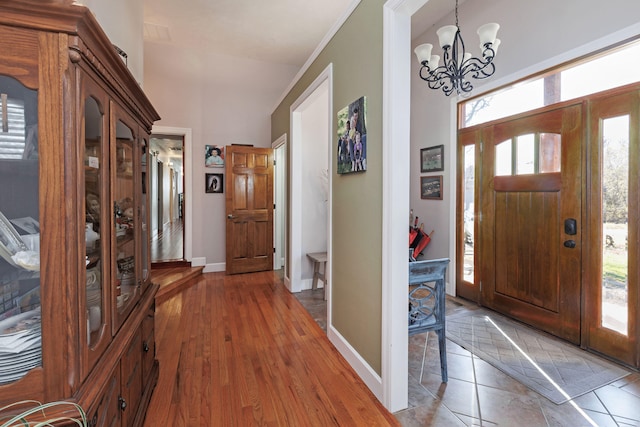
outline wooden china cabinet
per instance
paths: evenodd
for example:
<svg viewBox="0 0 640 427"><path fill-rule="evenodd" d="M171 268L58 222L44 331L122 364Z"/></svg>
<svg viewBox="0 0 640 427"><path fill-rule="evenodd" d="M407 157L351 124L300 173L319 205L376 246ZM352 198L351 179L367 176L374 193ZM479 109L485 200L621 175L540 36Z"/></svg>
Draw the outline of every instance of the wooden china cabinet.
<svg viewBox="0 0 640 427"><path fill-rule="evenodd" d="M140 426L158 377L158 363L155 357L154 320L156 286L150 282L150 252L147 217L149 204L147 164L149 136L153 122L160 118L122 60L87 8L64 1L13 0L0 2L0 407L26 398L43 402L63 400L76 402L84 408L92 426Z"/></svg>

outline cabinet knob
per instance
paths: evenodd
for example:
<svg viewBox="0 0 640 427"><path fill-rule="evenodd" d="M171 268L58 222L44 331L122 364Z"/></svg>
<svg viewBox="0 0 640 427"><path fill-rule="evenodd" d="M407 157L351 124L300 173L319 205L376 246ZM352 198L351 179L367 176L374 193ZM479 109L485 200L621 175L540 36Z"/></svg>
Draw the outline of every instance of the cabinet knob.
<svg viewBox="0 0 640 427"><path fill-rule="evenodd" d="M143 348L144 352L148 352L150 349L150 348L147 342L144 342L143 344Z"/></svg>
<svg viewBox="0 0 640 427"><path fill-rule="evenodd" d="M123 412L126 409L127 405L126 400L120 396L119 395L118 399L120 406L120 408Z"/></svg>

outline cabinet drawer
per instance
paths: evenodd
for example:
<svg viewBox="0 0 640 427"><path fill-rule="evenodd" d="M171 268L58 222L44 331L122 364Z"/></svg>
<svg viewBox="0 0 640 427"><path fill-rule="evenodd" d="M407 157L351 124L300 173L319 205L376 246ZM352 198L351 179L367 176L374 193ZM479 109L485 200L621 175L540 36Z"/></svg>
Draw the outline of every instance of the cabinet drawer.
<svg viewBox="0 0 640 427"><path fill-rule="evenodd" d="M155 324L155 319L153 314L153 310L150 310L148 315L144 320L142 326L143 335L142 336L142 375L143 381L145 384L148 379L155 360L155 338L154 334Z"/></svg>
<svg viewBox="0 0 640 427"><path fill-rule="evenodd" d="M141 350L142 344L142 338L141 336L142 328L139 328L127 350L121 360L121 393L123 410L122 411L122 426L130 426L135 418L142 395L142 354Z"/></svg>
<svg viewBox="0 0 640 427"><path fill-rule="evenodd" d="M108 381L106 391L98 407L91 420L93 426L98 427L113 427L120 426L120 411L119 398L118 400L120 389L120 373L119 369L116 369Z"/></svg>

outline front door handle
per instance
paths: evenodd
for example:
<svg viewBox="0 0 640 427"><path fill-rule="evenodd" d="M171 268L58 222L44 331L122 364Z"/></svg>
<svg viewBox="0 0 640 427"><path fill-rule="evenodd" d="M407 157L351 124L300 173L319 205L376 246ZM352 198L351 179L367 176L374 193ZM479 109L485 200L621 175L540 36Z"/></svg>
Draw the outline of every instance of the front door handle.
<svg viewBox="0 0 640 427"><path fill-rule="evenodd" d="M227 218L229 219L233 219L234 218L233 214L228 214Z"/></svg>
<svg viewBox="0 0 640 427"><path fill-rule="evenodd" d="M575 248L576 246L576 242L573 240L568 240L564 241L564 246L568 248Z"/></svg>

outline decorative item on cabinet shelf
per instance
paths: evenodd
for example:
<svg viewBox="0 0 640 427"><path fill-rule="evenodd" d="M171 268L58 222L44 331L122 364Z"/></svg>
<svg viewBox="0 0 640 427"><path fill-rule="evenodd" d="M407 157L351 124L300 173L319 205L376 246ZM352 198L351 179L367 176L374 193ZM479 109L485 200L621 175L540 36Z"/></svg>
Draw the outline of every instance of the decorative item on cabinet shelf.
<svg viewBox="0 0 640 427"><path fill-rule="evenodd" d="M113 44L114 49L124 62L126 66L127 65L128 67L128 62L127 64L128 58L128 54L123 50L119 47L117 45Z"/></svg>
<svg viewBox="0 0 640 427"><path fill-rule="evenodd" d="M96 249L99 245L100 239L100 235L94 230L93 223L87 222L85 225L85 240L87 252L88 251Z"/></svg>
<svg viewBox="0 0 640 427"><path fill-rule="evenodd" d="M132 233L133 229L134 221L134 214L133 201L130 197L126 197L119 201L114 202L114 213L116 224L116 235L119 236L126 234L127 232Z"/></svg>
<svg viewBox="0 0 640 427"><path fill-rule="evenodd" d="M30 249L8 219L0 212L0 256L12 266L21 268L32 271L39 271L40 267L40 259L39 252Z"/></svg>
<svg viewBox="0 0 640 427"><path fill-rule="evenodd" d="M63 401L56 401L45 403L44 404L34 400L26 400L13 403L0 408L0 427L48 426L53 425L73 425L87 427L90 425L84 410L81 406L73 402ZM48 416L46 411L50 409L58 411L58 414ZM64 408L63 413L68 413L77 414L77 416L59 415L61 408ZM71 407L70 410L65 407Z"/></svg>
<svg viewBox="0 0 640 427"><path fill-rule="evenodd" d="M20 379L33 369L42 365L42 339L40 306L33 310L15 315L4 320L0 321L0 385L14 382Z"/></svg>

